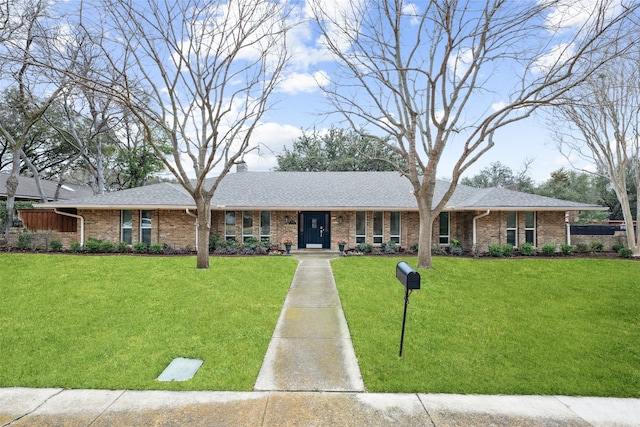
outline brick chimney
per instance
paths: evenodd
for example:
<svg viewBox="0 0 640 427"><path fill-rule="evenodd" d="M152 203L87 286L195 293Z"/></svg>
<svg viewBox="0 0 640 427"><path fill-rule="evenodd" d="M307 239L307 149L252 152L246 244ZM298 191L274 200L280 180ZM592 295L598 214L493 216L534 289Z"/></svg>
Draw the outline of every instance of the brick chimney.
<svg viewBox="0 0 640 427"><path fill-rule="evenodd" d="M236 171L237 173L246 172L248 171L248 167L246 162L244 160L240 160L242 161L236 162Z"/></svg>

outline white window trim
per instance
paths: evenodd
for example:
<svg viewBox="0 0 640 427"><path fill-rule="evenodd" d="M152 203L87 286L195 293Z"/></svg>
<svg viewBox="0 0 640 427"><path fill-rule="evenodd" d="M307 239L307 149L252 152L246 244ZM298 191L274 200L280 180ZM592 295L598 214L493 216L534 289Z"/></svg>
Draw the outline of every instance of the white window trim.
<svg viewBox="0 0 640 427"><path fill-rule="evenodd" d="M438 244L444 246L450 245L451 243L451 236L450 238L451 230L451 217L450 212L441 212L438 217L439 223L438 222L439 231ZM440 223L441 219L440 215L444 213L448 214L447 215L447 234L445 235L440 234ZM441 241L443 237L446 237L446 243L442 243Z"/></svg>
<svg viewBox="0 0 640 427"><path fill-rule="evenodd" d="M260 239L261 241L266 240L271 240L271 212L269 211L259 211L260 213L260 225L259 223ZM269 215L269 224L268 222L269 228L269 234L262 234L263 228L263 215L262 217L263 212L267 212Z"/></svg>
<svg viewBox="0 0 640 427"><path fill-rule="evenodd" d="M124 242L125 241L124 236L124 230L131 230L131 234L132 234L133 226L133 211L131 210L121 210L120 234L120 241ZM131 212L131 223L129 226L125 227L124 220L124 211ZM133 244L133 234L132 236L131 243L129 244Z"/></svg>
<svg viewBox="0 0 640 427"><path fill-rule="evenodd" d="M536 228L537 222L537 213L534 211L530 211L533 215L533 227L527 227L526 224L526 212L525 215L525 242L526 240L526 232L529 231L533 231L533 240L532 245L537 248L537 232Z"/></svg>
<svg viewBox="0 0 640 427"><path fill-rule="evenodd" d="M366 242L367 217L367 213L365 212L356 212L355 217L355 233L356 243L359 243L360 238L362 242ZM358 215L359 213L364 214L364 234L357 234L358 232L358 226L357 228L358 222Z"/></svg>
<svg viewBox="0 0 640 427"><path fill-rule="evenodd" d="M242 211L242 239L245 243L246 239L254 237L253 232L254 215L254 211ZM246 212L247 213L249 213L251 217L251 226L247 235L245 232L245 228L244 221Z"/></svg>
<svg viewBox="0 0 640 427"><path fill-rule="evenodd" d="M384 212L382 211L374 211L372 214L373 231L372 236L374 245L382 245L384 242ZM381 230L381 234L375 234L376 222L376 214L378 214L381 222L380 226ZM381 240L378 242L376 242L376 238L377 239Z"/></svg>
<svg viewBox="0 0 640 427"><path fill-rule="evenodd" d="M400 245L401 241L402 227L402 216L401 212L397 211L392 211L389 218L390 222L390 239L392 242L394 238L397 238L397 242L394 242L399 245ZM398 217L398 234L391 234L391 230L392 218L394 213L396 213Z"/></svg>
<svg viewBox="0 0 640 427"><path fill-rule="evenodd" d="M152 230L153 212L152 210L140 210L139 213L139 242L143 242L143 230L148 230ZM143 212L150 212L150 218L151 223L147 226L143 223ZM151 244L151 231L150 232L149 244Z"/></svg>

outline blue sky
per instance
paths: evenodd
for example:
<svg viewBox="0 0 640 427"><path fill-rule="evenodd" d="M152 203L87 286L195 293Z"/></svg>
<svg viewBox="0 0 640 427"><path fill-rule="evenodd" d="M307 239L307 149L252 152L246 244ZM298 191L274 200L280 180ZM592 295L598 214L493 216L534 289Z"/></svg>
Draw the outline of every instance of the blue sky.
<svg viewBox="0 0 640 427"><path fill-rule="evenodd" d="M334 81L335 69L331 57L322 46L319 36L308 18L307 0L294 0L295 7L291 20L297 24L289 34L286 42L293 57L284 75L283 81L275 95L273 108L267 111L253 135L252 145L261 147L260 151L251 151L244 156L250 171L269 171L277 166L276 155L282 153L285 147L291 148L294 140L302 134L302 130L311 131L315 129L321 132L332 127L346 127L339 116L327 116L328 106L319 84L328 84ZM549 178L550 173L562 167L571 168L568 160L555 148L553 140L542 115L535 115L529 118L500 129L495 137L496 145L470 168L464 175L470 177L497 160L518 172L526 159L533 160L528 173L538 183ZM585 21L584 13L596 0L566 0L566 8L555 10L547 16L547 25L569 22L573 25L578 25ZM446 179L451 164L457 159L444 155L437 177ZM325 3L325 9L337 8L350 0L314 0ZM405 5L419 10L421 2L412 3L407 1ZM72 8L80 1L70 0L65 3L65 7ZM548 0L517 0L534 3ZM581 167L589 167L584 164L577 164Z"/></svg>
<svg viewBox="0 0 640 427"><path fill-rule="evenodd" d="M286 75L280 90L276 107L263 117L262 126L256 131L255 140L270 148L261 150L260 156L255 152L245 155L250 171L271 171L277 164L275 154L281 153L284 147L291 147L293 140L301 134L301 129L323 131L331 126L344 127L340 117L325 115L327 104L317 82L330 83L334 77L334 69L329 55L322 49L319 37L307 23L297 26L288 41L294 52L292 68ZM522 168L525 160L532 160L528 174L538 183L548 179L552 172L561 168L572 168L569 160L557 150L546 122L545 115L541 113L503 128L496 133L496 145L470 168L463 176L472 176L492 163L498 161L510 167L516 172ZM563 23L577 26L585 21L584 11L590 9L595 0L567 0L565 9L552 11L547 17L547 25ZM446 179L452 163L458 159L444 155L437 177ZM327 2L327 7L337 7L346 0L318 0ZM589 169L589 165L574 160L576 166ZM419 9L421 2L416 2L415 7ZM299 14L304 15L304 7Z"/></svg>

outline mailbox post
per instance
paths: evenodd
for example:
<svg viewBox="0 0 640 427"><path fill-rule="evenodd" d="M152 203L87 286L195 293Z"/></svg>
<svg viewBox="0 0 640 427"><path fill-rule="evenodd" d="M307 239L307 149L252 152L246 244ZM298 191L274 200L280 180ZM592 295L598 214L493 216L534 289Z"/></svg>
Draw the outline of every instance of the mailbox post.
<svg viewBox="0 0 640 427"><path fill-rule="evenodd" d="M409 302L409 296L414 289L420 289L420 275L405 262L404 261L397 263L396 272L396 277L400 283L404 286L405 290L404 306L404 310L400 343L399 357L402 357L405 327L406 321L407 309Z"/></svg>

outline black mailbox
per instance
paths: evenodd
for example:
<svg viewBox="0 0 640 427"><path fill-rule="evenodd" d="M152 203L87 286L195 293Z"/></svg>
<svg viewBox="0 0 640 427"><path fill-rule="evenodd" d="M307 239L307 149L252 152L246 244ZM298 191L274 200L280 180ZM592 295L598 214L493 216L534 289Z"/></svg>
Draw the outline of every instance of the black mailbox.
<svg viewBox="0 0 640 427"><path fill-rule="evenodd" d="M402 261L397 264L396 271L396 277L403 285L407 290L420 289L420 275L407 264L406 262Z"/></svg>

